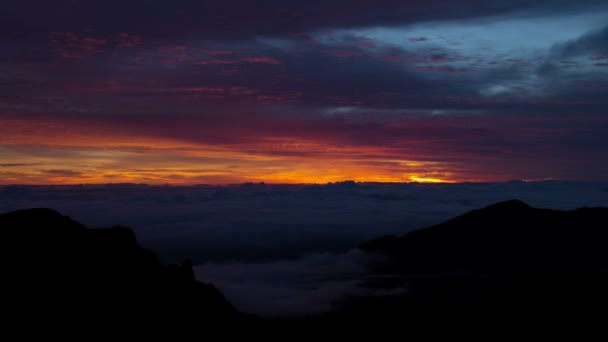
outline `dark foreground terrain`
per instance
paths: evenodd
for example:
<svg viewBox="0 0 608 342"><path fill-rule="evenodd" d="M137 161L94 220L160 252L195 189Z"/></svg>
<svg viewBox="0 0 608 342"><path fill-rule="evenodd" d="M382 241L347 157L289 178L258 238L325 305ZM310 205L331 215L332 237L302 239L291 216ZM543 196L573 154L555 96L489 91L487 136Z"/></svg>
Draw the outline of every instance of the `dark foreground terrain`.
<svg viewBox="0 0 608 342"><path fill-rule="evenodd" d="M236 320L243 318L214 286L196 281L190 264L186 262L182 265L161 265L154 253L139 246L133 231L124 227L115 227L95 230L89 229L65 216L48 209L17 210L0 216L0 225L3 279L2 304L4 312L10 313L11 319L31 323L52 321L56 323L71 325L81 321L100 322L102 326L112 327L117 321L123 323L141 321L166 324Z"/></svg>
<svg viewBox="0 0 608 342"><path fill-rule="evenodd" d="M418 317L456 319L472 318L479 319L495 319L501 317L541 319L598 318L605 316L604 309L608 303L608 208L582 208L572 211L559 211L533 208L520 201L512 200L470 212L440 224L412 232L400 237L388 236L362 244L360 248L368 252L386 255L389 261L376 266L375 272L383 276L368 285L392 289L404 286L408 295L394 297L392 302L384 299L364 301L359 310L350 309L351 313L375 311L379 305L381 312L399 313Z"/></svg>
<svg viewBox="0 0 608 342"><path fill-rule="evenodd" d="M492 320L504 322L504 318L567 320L577 318L602 319L608 302L608 208L583 208L572 211L557 211L533 208L520 201L508 201L470 212L438 225L412 232L404 236L390 236L363 243L359 248L371 254L382 255L385 261L370 263L370 276L361 280L361 286L385 290L385 295L350 299L338 304L336 312L298 322L307 324L335 322L398 322L399 326L460 321L475 324ZM158 325L197 328L220 322L268 325L272 322L239 313L214 286L195 281L190 263L179 265L162 265L154 253L140 247L133 232L125 227L92 230L50 209L28 209L0 215L0 226L3 276L2 305L13 321L35 325L39 322L52 322L69 325L77 321L98 322L100 328L108 328L119 322L145 321L147 332Z"/></svg>

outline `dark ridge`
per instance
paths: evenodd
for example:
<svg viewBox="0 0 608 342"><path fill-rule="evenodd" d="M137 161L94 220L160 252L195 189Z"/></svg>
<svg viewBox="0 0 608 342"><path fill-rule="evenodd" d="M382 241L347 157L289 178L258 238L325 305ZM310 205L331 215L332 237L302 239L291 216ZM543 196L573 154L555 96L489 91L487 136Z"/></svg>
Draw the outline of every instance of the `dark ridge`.
<svg viewBox="0 0 608 342"><path fill-rule="evenodd" d="M518 317L571 320L581 317L606 317L593 314L608 305L608 215L608 208L585 208L569 211L563 211L533 208L520 201L512 200L472 211L437 225L411 232L403 236L389 236L363 243L359 248L370 253L386 255L388 261L375 267L376 279L402 279L398 285L380 281L367 285L379 288L400 288L406 291L405 295L389 297L365 298L344 310L348 316L357 313L358 317L368 317L368 312L385 313L418 319L434 319L444 314L444 319L489 319L503 316L511 311Z"/></svg>
<svg viewBox="0 0 608 342"><path fill-rule="evenodd" d="M572 211L561 211L532 208L522 201L511 200L469 212L440 224L412 232L400 237L386 237L364 243L359 247L366 251L383 253L390 256L401 271L411 273L426 273L501 270L517 270L521 271L540 270L562 271L569 270L583 271L585 270L608 269L608 249L604 248L608 240L608 228L606 224L608 217L608 208L583 208Z"/></svg>
<svg viewBox="0 0 608 342"><path fill-rule="evenodd" d="M144 320L148 322L160 322L164 325L178 322L186 328L195 322L198 327L201 323L216 321L240 321L244 319L214 286L195 281L191 263L187 261L180 265L162 265L154 252L142 248L137 242L135 234L128 228L118 226L106 229L88 229L70 218L48 209L29 209L0 215L0 248L2 252L2 307L15 320L36 322L60 320L66 322L85 320L97 324L108 324L105 320L120 322Z"/></svg>
<svg viewBox="0 0 608 342"><path fill-rule="evenodd" d="M494 204L479 210L484 210L507 211L525 210L533 208L526 203L522 201L516 199L512 199L512 200L505 201Z"/></svg>

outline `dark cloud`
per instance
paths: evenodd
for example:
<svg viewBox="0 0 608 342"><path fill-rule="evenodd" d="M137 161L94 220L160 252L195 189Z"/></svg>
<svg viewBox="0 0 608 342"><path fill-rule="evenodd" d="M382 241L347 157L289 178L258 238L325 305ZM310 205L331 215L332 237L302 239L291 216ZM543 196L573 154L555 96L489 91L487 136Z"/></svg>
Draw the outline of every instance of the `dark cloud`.
<svg viewBox="0 0 608 342"><path fill-rule="evenodd" d="M561 43L554 46L553 51L560 57L564 58L576 56L583 56L597 61L608 60L608 27L603 28L603 29L591 32L580 38L575 40Z"/></svg>
<svg viewBox="0 0 608 342"><path fill-rule="evenodd" d="M456 2L444 0L410 1L387 0L354 2L345 0L320 1L293 1L271 0L260 3L241 0L209 1L181 0L169 4L163 1L131 1L127 3L115 0L81 3L65 0L50 2L36 0L7 1L3 5L2 29L5 37L30 37L48 31L63 32L91 30L102 34L118 34L122 32L144 34L153 39L159 39L192 34L222 39L227 38L245 38L257 35L282 35L329 28L360 27L383 25L400 25L413 22L467 18L494 15L502 15L517 11L536 12L557 12L570 11L595 5L605 5L602 0L562 1L540 2L525 0L508 1L496 0L471 0Z"/></svg>
<svg viewBox="0 0 608 342"><path fill-rule="evenodd" d="M79 176L83 173L80 172L69 170L53 169L55 170L41 170L41 172L54 176L67 177L74 177Z"/></svg>
<svg viewBox="0 0 608 342"><path fill-rule="evenodd" d="M425 37L421 37L417 38L410 38L409 41L415 43L425 42L429 41L429 39Z"/></svg>
<svg viewBox="0 0 608 342"><path fill-rule="evenodd" d="M74 33L70 32L51 32L49 35L49 40L52 45L54 52L64 58L75 58L77 59L96 54L102 52L105 47L108 43L107 39L91 37L80 37Z"/></svg>
<svg viewBox="0 0 608 342"><path fill-rule="evenodd" d="M32 166L41 165L41 163L0 163L0 167L15 167L28 166Z"/></svg>

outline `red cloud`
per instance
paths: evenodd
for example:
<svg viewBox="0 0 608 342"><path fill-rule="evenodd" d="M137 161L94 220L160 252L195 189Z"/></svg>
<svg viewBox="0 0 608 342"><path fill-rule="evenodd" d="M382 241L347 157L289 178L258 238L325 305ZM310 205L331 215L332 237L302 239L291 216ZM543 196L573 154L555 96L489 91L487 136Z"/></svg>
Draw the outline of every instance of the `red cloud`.
<svg viewBox="0 0 608 342"><path fill-rule="evenodd" d="M259 95L255 97L255 102L259 103L277 105L290 104L297 103L301 101L301 95L300 91L295 93L277 94L267 94Z"/></svg>
<svg viewBox="0 0 608 342"><path fill-rule="evenodd" d="M173 45L169 46L163 46L159 48L157 52L149 52L144 54L160 58L161 63L168 64L182 63L189 62L193 62L198 61L202 59L201 53L194 48L184 45Z"/></svg>
<svg viewBox="0 0 608 342"><path fill-rule="evenodd" d="M54 52L64 58L79 59L102 52L104 48L108 43L107 39L92 37L81 37L72 32L51 32L49 35L49 41Z"/></svg>
<svg viewBox="0 0 608 342"><path fill-rule="evenodd" d="M120 33L118 37L117 43L116 47L121 48L131 48L143 44L143 40L141 36L140 35L136 35L124 33Z"/></svg>
<svg viewBox="0 0 608 342"><path fill-rule="evenodd" d="M160 51L163 52L182 52L187 50L189 48L185 45L175 45L173 46L164 46L159 48Z"/></svg>
<svg viewBox="0 0 608 342"><path fill-rule="evenodd" d="M194 62L191 64L198 65L222 65L236 64L237 62L232 60L228 60L222 59L213 58L211 59L200 61Z"/></svg>
<svg viewBox="0 0 608 342"><path fill-rule="evenodd" d="M158 50L151 52L143 52L144 55L159 59L160 62L165 64L188 63L194 65L229 65L241 63L250 63L269 64L276 65L282 63L277 59L272 57L259 55L244 55L237 51L208 49L195 47L184 45L159 46Z"/></svg>
<svg viewBox="0 0 608 342"><path fill-rule="evenodd" d="M228 50L217 50L200 48L184 45L161 46L156 53L147 53L149 55L160 58L162 63L170 64L179 63L190 63L196 65L222 65L235 64L241 62L233 56L235 52ZM279 62L273 59L265 57L250 57L252 60L242 60L252 62L278 64ZM267 58L264 60L260 59L262 58Z"/></svg>
<svg viewBox="0 0 608 342"><path fill-rule="evenodd" d="M206 54L214 56L220 56L231 55L235 52L228 50L213 50L201 49L200 51Z"/></svg>
<svg viewBox="0 0 608 342"><path fill-rule="evenodd" d="M242 61L252 63L257 63L274 64L278 64L282 63L278 60L274 58L265 56L248 56L250 57L246 57L242 58Z"/></svg>

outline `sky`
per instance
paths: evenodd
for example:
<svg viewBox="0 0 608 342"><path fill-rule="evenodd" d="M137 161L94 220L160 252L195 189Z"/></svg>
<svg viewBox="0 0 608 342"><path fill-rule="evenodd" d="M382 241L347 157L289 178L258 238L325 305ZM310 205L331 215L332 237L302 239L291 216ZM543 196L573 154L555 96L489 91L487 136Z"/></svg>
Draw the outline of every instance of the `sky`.
<svg viewBox="0 0 608 342"><path fill-rule="evenodd" d="M608 5L605 0L553 1L511 0L432 0L216 1L104 0L78 1L6 0L0 15L0 184L77 184L81 183L220 184L248 182L289 183L322 183L346 180L384 182L440 182L569 179L583 181L608 181Z"/></svg>

